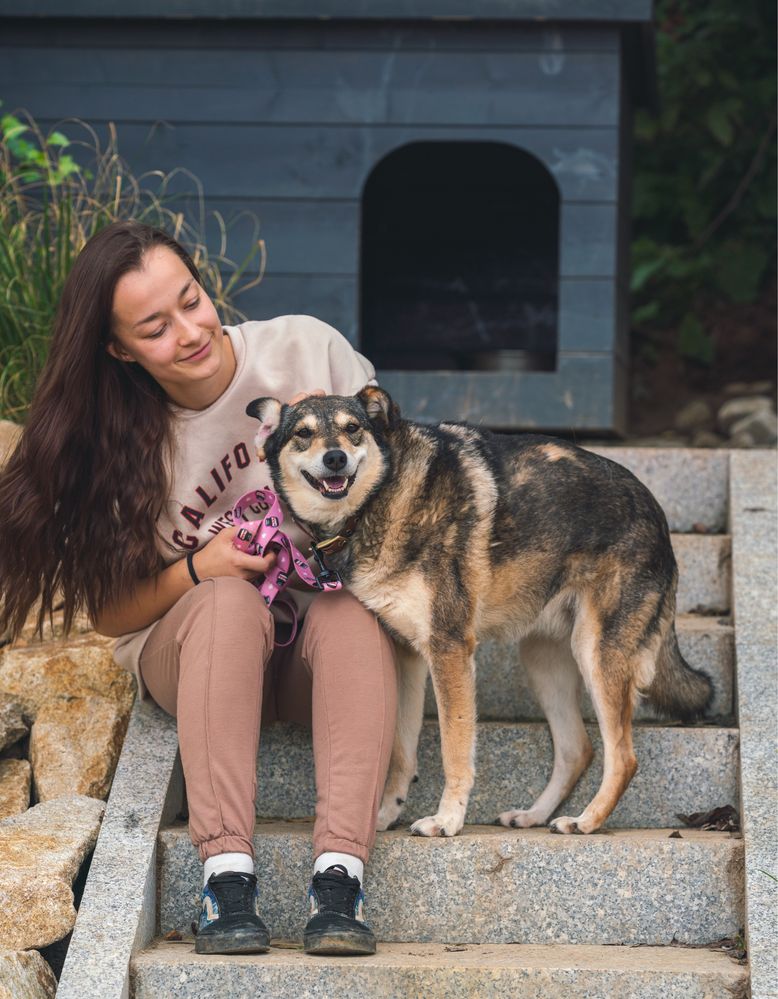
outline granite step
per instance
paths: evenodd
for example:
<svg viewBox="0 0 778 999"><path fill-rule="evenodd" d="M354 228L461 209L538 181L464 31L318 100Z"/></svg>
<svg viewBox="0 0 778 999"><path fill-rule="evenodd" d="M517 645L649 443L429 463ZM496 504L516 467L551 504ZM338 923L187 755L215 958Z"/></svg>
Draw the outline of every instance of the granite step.
<svg viewBox="0 0 778 999"><path fill-rule="evenodd" d="M478 666L477 679L478 716L482 720L542 720L544 716L529 685L519 657L518 642L514 640L503 641L487 640L479 645L476 656ZM677 630L681 652L693 668L704 670L714 682L714 697L708 716L729 722L734 716L734 629L729 618L685 614L677 617ZM642 702L636 706L635 716L636 720L650 720L656 717L648 702ZM433 718L437 713L432 686L428 683L424 713ZM588 695L584 695L582 708L584 719L594 721L595 715Z"/></svg>
<svg viewBox="0 0 778 999"><path fill-rule="evenodd" d="M406 999L410 996L453 999L502 999L510 995L538 999L589 999L593 996L616 996L631 999L728 999L744 989L749 972L720 951L674 947L625 948L584 945L560 945L472 944L455 946L440 944L382 943L373 958L318 958L305 955L298 946L272 947L268 954L245 957L195 955L192 942L158 942L133 958L131 976L134 999L193 999L200 996L263 997L278 999L351 999L368 996L372 999Z"/></svg>
<svg viewBox="0 0 778 999"><path fill-rule="evenodd" d="M710 533L724 533L727 529L729 470L728 451L720 449L714 450L684 448L599 446L585 444L586 449L600 454L627 467L650 489L664 510L671 532L688 533L702 529Z"/></svg>
<svg viewBox="0 0 778 999"><path fill-rule="evenodd" d="M466 826L462 834L451 839L426 839L398 830L378 834L366 875L367 916L379 940L399 942L632 945L705 944L736 934L743 925L743 841L727 833L684 831L681 838L670 838L671 830L626 830L591 836L558 836L546 830L509 830L493 826ZM312 864L311 822L275 822L257 824L254 841L261 886L261 910L273 936L298 941L307 916L305 894ZM203 871L184 824L161 829L158 841L160 936L175 930L188 934L198 903Z"/></svg>
<svg viewBox="0 0 778 999"><path fill-rule="evenodd" d="M725 535L672 534L671 539L679 574L676 610L678 614L726 614L731 606L731 536Z"/></svg>
<svg viewBox="0 0 778 999"><path fill-rule="evenodd" d="M676 727L636 725L634 743L640 768L606 825L610 828L650 828L676 824L678 812L686 814L730 803L737 805L738 730L709 727ZM529 806L544 788L552 769L552 745L547 725L537 722L479 722L476 782L467 813L468 822L490 823L504 810ZM258 794L257 811L260 816L293 819L312 815L316 806L310 730L290 723L266 726L262 733L257 776ZM419 758L419 781L411 786L404 814L408 821L434 813L443 785L437 721L426 721L422 729ZM595 759L561 809L560 814L579 814L595 794L602 776L601 745L598 726L588 726L595 749Z"/></svg>

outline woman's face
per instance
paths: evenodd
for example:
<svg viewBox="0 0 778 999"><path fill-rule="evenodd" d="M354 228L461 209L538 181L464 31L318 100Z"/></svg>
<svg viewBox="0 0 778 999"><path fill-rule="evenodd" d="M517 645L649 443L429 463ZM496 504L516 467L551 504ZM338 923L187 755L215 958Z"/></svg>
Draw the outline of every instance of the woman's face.
<svg viewBox="0 0 778 999"><path fill-rule="evenodd" d="M229 338L225 336L213 304L180 258L166 246L155 246L144 255L140 269L126 273L117 283L114 294L112 331L114 340L106 346L110 354L123 362L139 364L156 380L175 403L186 408L202 409L214 402L228 386L236 367Z"/></svg>

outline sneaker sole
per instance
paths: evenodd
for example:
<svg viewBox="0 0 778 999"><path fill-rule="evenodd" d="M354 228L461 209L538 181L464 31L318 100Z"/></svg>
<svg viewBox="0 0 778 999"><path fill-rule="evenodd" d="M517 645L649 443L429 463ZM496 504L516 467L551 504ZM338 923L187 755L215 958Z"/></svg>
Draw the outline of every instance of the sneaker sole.
<svg viewBox="0 0 778 999"><path fill-rule="evenodd" d="M265 953L270 950L269 939L255 933L243 935L228 932L223 934L209 934L205 936L199 935L195 937L195 952L199 954L226 954L231 955Z"/></svg>
<svg viewBox="0 0 778 999"><path fill-rule="evenodd" d="M356 934L331 932L318 934L304 934L304 950L306 954L328 956L368 956L376 953L376 942L374 938Z"/></svg>

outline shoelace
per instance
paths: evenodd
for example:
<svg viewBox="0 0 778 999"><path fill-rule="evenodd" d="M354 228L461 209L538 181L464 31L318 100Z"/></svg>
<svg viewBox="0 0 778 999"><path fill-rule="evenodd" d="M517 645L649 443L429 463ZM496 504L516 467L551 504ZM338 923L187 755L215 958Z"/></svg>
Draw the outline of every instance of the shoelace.
<svg viewBox="0 0 778 999"><path fill-rule="evenodd" d="M319 911L332 911L353 917L356 901L360 888L360 883L358 878L348 876L346 869L341 865L334 865L326 871L313 876L313 888L319 901ZM329 874L331 870L341 870L342 874Z"/></svg>
<svg viewBox="0 0 778 999"><path fill-rule="evenodd" d="M250 875L234 872L228 872L208 883L217 898L220 917L235 912L239 913L248 911L253 912L254 882Z"/></svg>

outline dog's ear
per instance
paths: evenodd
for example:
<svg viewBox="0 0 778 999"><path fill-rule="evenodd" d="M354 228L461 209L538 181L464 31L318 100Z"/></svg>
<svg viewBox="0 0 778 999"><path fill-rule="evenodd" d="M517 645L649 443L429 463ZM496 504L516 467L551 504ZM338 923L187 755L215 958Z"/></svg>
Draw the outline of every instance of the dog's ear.
<svg viewBox="0 0 778 999"><path fill-rule="evenodd" d="M400 420L400 411L398 405L394 402L386 391L376 386L367 385L356 395L365 410L370 421L384 432L390 432L398 427Z"/></svg>
<svg viewBox="0 0 778 999"><path fill-rule="evenodd" d="M265 446L266 441L277 429L280 423L282 408L281 401L271 397L263 397L254 400L246 406L246 414L260 421L260 426L255 436L254 440L257 457L261 462L266 461Z"/></svg>

